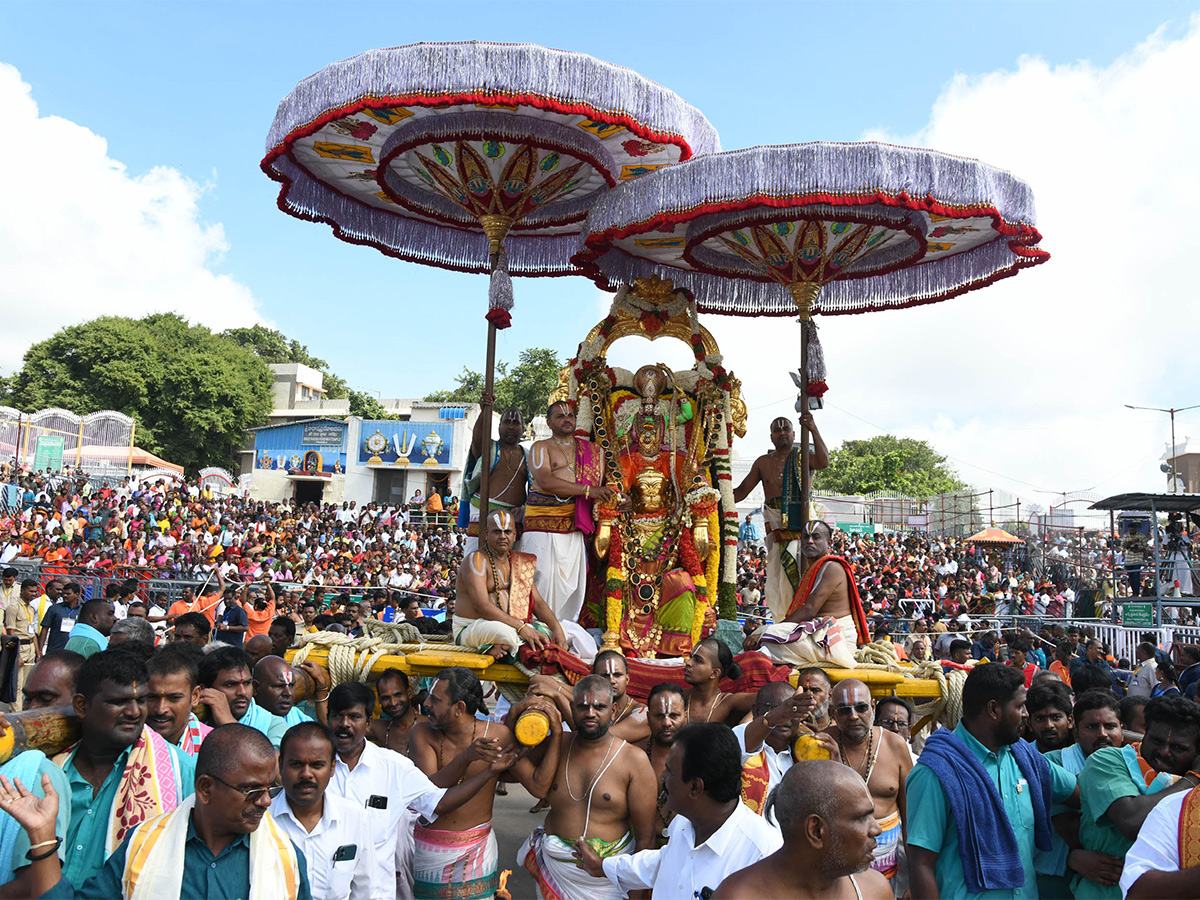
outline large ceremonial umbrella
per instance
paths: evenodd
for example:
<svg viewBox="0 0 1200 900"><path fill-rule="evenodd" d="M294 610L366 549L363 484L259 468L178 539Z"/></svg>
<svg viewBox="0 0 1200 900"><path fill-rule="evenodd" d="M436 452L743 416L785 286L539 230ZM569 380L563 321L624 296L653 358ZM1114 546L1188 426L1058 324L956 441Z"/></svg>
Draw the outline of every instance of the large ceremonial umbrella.
<svg viewBox="0 0 1200 900"><path fill-rule="evenodd" d="M631 71L586 56L532 45L467 42L419 44L371 51L334 64L302 81L280 104L269 134L262 170L282 185L277 204L288 215L329 224L341 240L369 245L398 258L461 271L491 273L485 393L492 393L496 329L509 326L512 294L510 275L562 275L576 272L570 262L591 203L610 188L696 154L720 150L716 132L703 116L673 93ZM481 515L487 515L489 465L482 466ZM489 457L490 428L484 428L484 459ZM491 403L485 402L482 413L490 423Z"/></svg>
<svg viewBox="0 0 1200 900"><path fill-rule="evenodd" d="M808 398L824 393L824 365L810 317L894 309L936 302L986 285L1048 259L1035 226L1033 196L1028 186L1008 173L973 160L930 151L875 143L847 144L811 143L760 147L705 156L661 170L599 198L589 213L584 241L574 261L603 288L611 289L640 277L658 274L693 292L699 311L748 316L781 316L800 312L802 388L798 412L808 411ZM807 428L802 428L802 497L806 518L810 483Z"/></svg>

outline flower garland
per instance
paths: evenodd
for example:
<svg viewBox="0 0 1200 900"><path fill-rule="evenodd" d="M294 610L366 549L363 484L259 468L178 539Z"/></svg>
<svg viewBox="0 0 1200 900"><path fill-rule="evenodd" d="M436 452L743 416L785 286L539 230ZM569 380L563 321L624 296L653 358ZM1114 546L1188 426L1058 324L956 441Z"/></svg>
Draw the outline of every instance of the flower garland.
<svg viewBox="0 0 1200 900"><path fill-rule="evenodd" d="M695 588L696 597L694 607L693 619L691 627L691 637L693 644L698 642L708 600L708 584L705 573L705 568L700 562L690 530L680 543L680 560L685 570L692 578Z"/></svg>
<svg viewBox="0 0 1200 900"><path fill-rule="evenodd" d="M606 596L605 617L606 632L619 635L623 609L623 548L620 528L612 528L608 556L608 567L606 575L605 598Z"/></svg>

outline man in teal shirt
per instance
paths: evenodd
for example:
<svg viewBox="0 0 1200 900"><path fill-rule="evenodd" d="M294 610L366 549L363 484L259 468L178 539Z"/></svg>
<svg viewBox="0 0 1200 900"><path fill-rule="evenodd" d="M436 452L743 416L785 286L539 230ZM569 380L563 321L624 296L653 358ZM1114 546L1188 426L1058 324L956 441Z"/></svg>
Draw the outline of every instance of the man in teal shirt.
<svg viewBox="0 0 1200 900"><path fill-rule="evenodd" d="M282 853L270 834L275 828L267 813L272 793L278 790L278 771L274 750L264 736L247 727L232 725L215 729L204 742L196 760L196 797L168 817L188 816L181 860L166 856L167 850L151 844L142 867L125 871L129 846L137 831L129 834L96 874L77 888L64 876L54 852L36 859L31 866L34 894L53 900L109 900L130 897L129 880L164 876L163 869L179 866L179 898L206 898L210 900L233 900L251 895L250 847L255 844L255 853L277 855L278 866L264 865L261 870L279 872L279 889L291 881L297 900L312 900L304 854L289 841L290 852ZM24 791L0 785L0 808L14 817L25 829L33 846L52 841L58 798L52 787L41 800ZM175 900L163 895L155 900ZM284 889L274 893L284 898Z"/></svg>
<svg viewBox="0 0 1200 900"><path fill-rule="evenodd" d="M999 810L981 809L980 821L993 814L996 828L1011 828L1023 874L1018 887L977 891L970 891L962 857L973 849L962 845L948 793L954 786L944 785L924 756L930 752L929 745L907 779L907 843L911 889L914 897L997 900L1036 900L1038 894L1034 863L1036 814L1034 808L1035 797L1045 788L1054 802L1077 803L1075 780L1060 767L1048 762L1048 785L1031 785L1012 746L1020 740L1026 715L1024 678L1017 670L997 665L981 665L972 670L963 689L963 719L948 739L957 750L977 760L994 785L1002 806ZM976 796L963 803L987 804L987 796ZM1020 755L1037 753L1031 746L1025 746ZM1049 808L1045 809L1044 826L1049 826ZM985 838L981 833L972 840Z"/></svg>
<svg viewBox="0 0 1200 900"><path fill-rule="evenodd" d="M1080 775L1081 807L1079 838L1083 848L1124 860L1150 810L1168 795L1196 787L1200 777L1191 771L1195 766L1200 738L1200 707L1180 696L1154 698L1145 707L1146 732L1140 747L1141 758L1155 771L1181 777L1172 787L1165 787L1160 779L1148 785L1136 758L1127 753L1130 748L1102 747L1089 755ZM1122 892L1118 883L1100 884L1078 874L1071 884L1075 898L1122 898Z"/></svg>
<svg viewBox="0 0 1200 900"><path fill-rule="evenodd" d="M82 884L97 872L105 861L108 830L115 799L123 779L134 774L125 772L132 748L147 730L146 724L149 678L145 665L134 655L118 650L97 652L81 666L72 705L80 721L81 742L60 762L70 790L70 819L64 843L64 873L74 884ZM162 740L175 781L175 792L170 808L193 793L194 759ZM149 809L146 818L158 814L159 809ZM158 740L158 735L151 731L146 740Z"/></svg>
<svg viewBox="0 0 1200 900"><path fill-rule="evenodd" d="M108 636L115 622L114 612L111 602L101 598L94 598L81 605L76 625L71 629L71 636L64 649L78 653L86 658L107 649L108 643Z"/></svg>
<svg viewBox="0 0 1200 900"><path fill-rule="evenodd" d="M1122 860L1109 855L1084 849L1079 841L1080 813L1059 804L1051 809L1055 824L1054 849L1049 853L1039 854L1036 860L1042 897L1072 897L1071 882L1077 873L1098 883L1116 885L1120 877ZM1102 748L1118 747L1136 757L1135 748L1122 748L1124 737L1120 716L1120 705L1115 695L1106 690L1090 690L1083 693L1069 710L1075 743L1046 753L1047 758L1078 778L1090 756ZM1084 789L1081 784L1081 806Z"/></svg>
<svg viewBox="0 0 1200 900"><path fill-rule="evenodd" d="M245 650L239 647L222 647L206 654L199 667L199 678L202 688L200 700L209 706L214 726L236 723L255 728L262 732L277 749L283 736L289 726L282 718L269 712L254 701L253 663Z"/></svg>

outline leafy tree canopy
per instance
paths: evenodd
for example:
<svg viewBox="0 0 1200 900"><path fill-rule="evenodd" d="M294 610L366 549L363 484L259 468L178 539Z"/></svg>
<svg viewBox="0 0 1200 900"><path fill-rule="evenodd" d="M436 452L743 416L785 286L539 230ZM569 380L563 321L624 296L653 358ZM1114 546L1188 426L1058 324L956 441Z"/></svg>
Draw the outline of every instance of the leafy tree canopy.
<svg viewBox="0 0 1200 900"><path fill-rule="evenodd" d="M271 407L272 377L263 360L247 348L173 314L153 314L138 320L108 316L65 328L48 339L32 346L25 354L22 368L3 382L3 401L27 410L58 406L81 414L106 409L120 410L136 420L135 444L183 466L191 473L206 465L228 465L247 428L262 424Z"/></svg>
<svg viewBox="0 0 1200 900"><path fill-rule="evenodd" d="M506 363L498 362L496 366L495 391L495 407L497 411L510 407L520 410L528 423L533 416L545 414L548 398L558 384L558 374L563 364L553 350L546 348L528 348L520 352L517 363L510 369ZM478 402L484 386L484 374L465 367L456 378L457 386L453 389L433 392L425 397L426 401L448 403L469 403Z"/></svg>
<svg viewBox="0 0 1200 900"><path fill-rule="evenodd" d="M866 494L878 491L891 491L914 497L923 498L939 493L963 490L966 486L945 458L924 441L887 434L874 437L868 440L849 440L831 452L829 466L825 469L814 473L814 490L844 494Z"/></svg>
<svg viewBox="0 0 1200 900"><path fill-rule="evenodd" d="M267 364L293 363L305 365L322 372L326 399L339 399L351 396L346 382L331 371L326 361L311 354L306 346L293 339L289 339L279 331L257 324L250 327L228 329L222 332L221 336L251 351Z"/></svg>
<svg viewBox="0 0 1200 900"><path fill-rule="evenodd" d="M367 393L351 389L349 393L349 411L350 415L372 420L395 419L397 415L387 412L376 398Z"/></svg>

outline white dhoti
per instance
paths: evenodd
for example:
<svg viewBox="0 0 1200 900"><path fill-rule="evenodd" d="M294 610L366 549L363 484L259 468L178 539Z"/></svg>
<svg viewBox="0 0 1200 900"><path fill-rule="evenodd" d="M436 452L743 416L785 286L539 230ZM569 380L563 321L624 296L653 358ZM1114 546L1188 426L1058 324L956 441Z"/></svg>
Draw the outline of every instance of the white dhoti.
<svg viewBox="0 0 1200 900"><path fill-rule="evenodd" d="M851 668L855 666L854 653L857 642L857 630L852 614L837 618L827 617L799 623L786 622L762 626L751 635L760 639L760 648L776 662L796 666L828 663L841 668Z"/></svg>
<svg viewBox="0 0 1200 900"><path fill-rule="evenodd" d="M477 652L486 652L486 648L496 645L502 645L510 648L510 653L515 654L518 648L524 643L515 628L500 621L482 618L466 618L455 615L452 620L452 633L456 644Z"/></svg>
<svg viewBox="0 0 1200 900"><path fill-rule="evenodd" d="M775 536L775 531L782 527L782 512L764 505L762 512L768 531L765 541L767 552L764 597L764 603L771 611L774 621L779 622L785 618L794 596L799 579L799 566L801 547L798 539L781 543ZM797 583L793 584L783 563L782 555L785 551L796 563L796 573Z"/></svg>
<svg viewBox="0 0 1200 900"><path fill-rule="evenodd" d="M452 631L456 644L480 653L494 645L510 646L513 655L524 642L517 630L501 622L480 618L472 619L453 616ZM567 641L567 650L585 662L591 662L598 653L597 645L591 635L575 622L561 621ZM532 622L533 626L546 634L547 629L539 622Z"/></svg>
<svg viewBox="0 0 1200 900"><path fill-rule="evenodd" d="M584 602L587 569L585 537L581 532L557 533L538 531L526 531L522 537L522 551L536 555L535 586L560 622L577 622Z"/></svg>
<svg viewBox="0 0 1200 900"><path fill-rule="evenodd" d="M627 895L608 877L595 878L579 867L573 854L573 844L546 833L540 825L520 848L517 855L517 864L525 867L536 881L538 900L621 900ZM631 835L627 833L624 839L601 854L606 857L629 854L632 844Z"/></svg>

